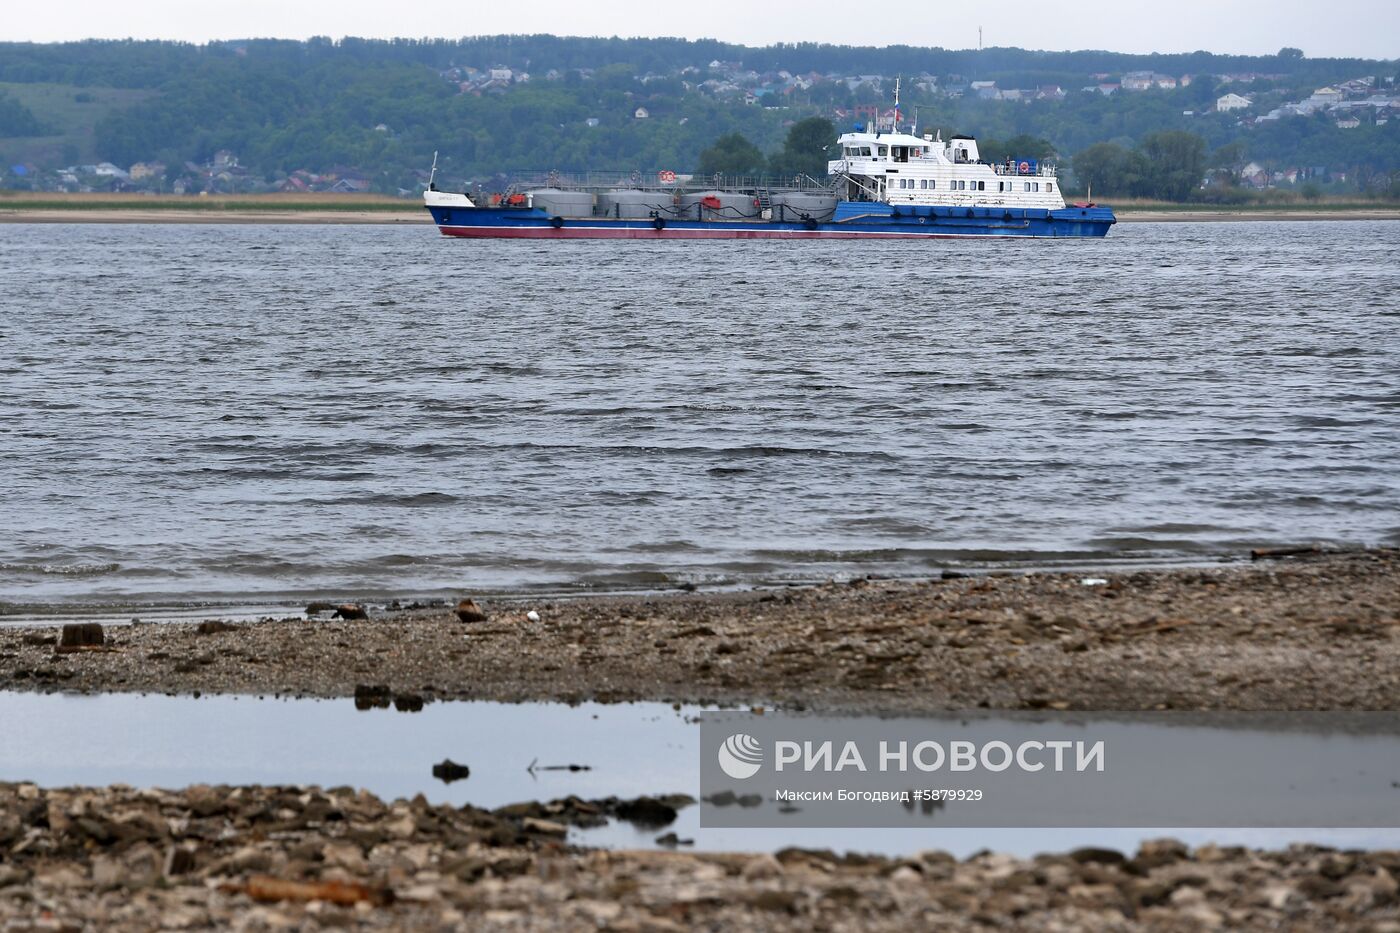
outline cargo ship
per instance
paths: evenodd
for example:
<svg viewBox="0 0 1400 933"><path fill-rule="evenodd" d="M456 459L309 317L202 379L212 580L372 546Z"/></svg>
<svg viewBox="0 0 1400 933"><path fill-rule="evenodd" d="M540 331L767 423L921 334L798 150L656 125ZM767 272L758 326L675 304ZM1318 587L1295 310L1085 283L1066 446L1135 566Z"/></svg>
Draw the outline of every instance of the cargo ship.
<svg viewBox="0 0 1400 933"><path fill-rule="evenodd" d="M449 237L560 239L589 238L664 239L998 238L1007 237L1072 238L1103 237L1116 221L1112 208L1089 203L1066 204L1054 166L1026 158L989 163L982 160L974 137L957 134L945 142L940 136L899 129L897 121L888 128L857 127L839 136L824 180L803 176L785 179L694 177L667 171L645 174L571 177L558 173L519 179L502 192L475 196L436 190L435 171L424 194L426 206L442 234Z"/></svg>

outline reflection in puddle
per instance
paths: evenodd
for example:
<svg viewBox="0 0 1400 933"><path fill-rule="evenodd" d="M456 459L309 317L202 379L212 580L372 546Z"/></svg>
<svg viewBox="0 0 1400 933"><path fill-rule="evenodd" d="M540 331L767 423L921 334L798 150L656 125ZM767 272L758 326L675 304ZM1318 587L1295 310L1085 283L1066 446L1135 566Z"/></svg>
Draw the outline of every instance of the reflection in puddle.
<svg viewBox="0 0 1400 933"><path fill-rule="evenodd" d="M351 699L327 701L216 696L200 698L109 694L94 696L0 693L0 781L32 780L46 786L126 784L136 786L180 787L192 784L311 784L364 788L384 799L424 795L430 802L493 808L528 800L699 794L699 728L692 720L702 709L661 704L508 704L484 702L429 703L418 712L397 712L392 706L359 711ZM652 847L658 838L711 850L772 850L792 846L897 854L939 848L961 857L984 848L1024 855L1091 845L1133 850L1142 839L1170 835L1196 845L1207 841L1277 848L1299 840L1349 847L1400 847L1400 830L1346 830L960 829L937 827L914 829L700 829L699 807L689 806L668 827L644 829L622 822L572 834L573 841L595 846Z"/></svg>

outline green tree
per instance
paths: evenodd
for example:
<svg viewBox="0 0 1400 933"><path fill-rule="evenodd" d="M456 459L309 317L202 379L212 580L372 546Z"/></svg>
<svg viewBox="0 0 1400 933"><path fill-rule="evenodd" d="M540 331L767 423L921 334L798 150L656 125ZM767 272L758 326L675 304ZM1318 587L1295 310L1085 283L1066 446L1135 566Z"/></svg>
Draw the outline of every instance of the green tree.
<svg viewBox="0 0 1400 933"><path fill-rule="evenodd" d="M826 174L828 161L834 158L831 154L837 135L835 127L831 121L823 117L809 117L795 123L789 130L782 149L770 158L769 169L775 176L788 177L805 174L815 178L823 178Z"/></svg>
<svg viewBox="0 0 1400 933"><path fill-rule="evenodd" d="M984 162L999 163L1011 158L1018 159L1031 159L1041 161L1052 160L1056 155L1055 146L1047 139L1023 133L1004 140L990 138L979 142L979 151Z"/></svg>
<svg viewBox="0 0 1400 933"><path fill-rule="evenodd" d="M1205 142L1203 138L1187 131L1170 130L1150 134L1143 139L1141 148L1150 166L1151 193L1156 197L1179 201L1187 200L1201 185L1205 167Z"/></svg>
<svg viewBox="0 0 1400 933"><path fill-rule="evenodd" d="M1074 175L1078 182L1090 190L1097 188L1102 196L1141 196L1147 192L1149 166L1145 157L1139 152L1114 143L1098 143L1083 150L1074 157L1072 164Z"/></svg>
<svg viewBox="0 0 1400 933"><path fill-rule="evenodd" d="M757 175L763 172L766 162L760 150L740 133L734 132L722 136L700 153L697 173L702 176L717 174L732 176Z"/></svg>
<svg viewBox="0 0 1400 933"><path fill-rule="evenodd" d="M0 90L0 137L14 137L42 135L44 128L32 112L18 101L10 98Z"/></svg>

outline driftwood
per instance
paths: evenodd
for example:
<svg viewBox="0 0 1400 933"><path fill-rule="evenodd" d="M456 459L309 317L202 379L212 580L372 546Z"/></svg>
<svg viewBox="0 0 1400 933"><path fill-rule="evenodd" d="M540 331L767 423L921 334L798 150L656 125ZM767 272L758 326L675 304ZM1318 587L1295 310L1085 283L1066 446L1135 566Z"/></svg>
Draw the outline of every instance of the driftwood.
<svg viewBox="0 0 1400 933"><path fill-rule="evenodd" d="M1142 628L1129 629L1126 634L1137 635L1143 635L1160 633L1177 630L1186 626L1193 624L1190 620L1177 620L1164 622Z"/></svg>
<svg viewBox="0 0 1400 933"><path fill-rule="evenodd" d="M246 885L230 884L222 886L224 893L245 893L254 900L265 902L290 901L319 901L351 907L361 901L381 906L392 903L394 899L392 890L384 887L373 887L364 884L333 881L317 882L305 882L289 881L266 876L253 876Z"/></svg>
<svg viewBox="0 0 1400 933"><path fill-rule="evenodd" d="M1323 549L1315 545L1304 546L1261 548L1251 550L1250 555L1252 560L1267 559L1321 553Z"/></svg>

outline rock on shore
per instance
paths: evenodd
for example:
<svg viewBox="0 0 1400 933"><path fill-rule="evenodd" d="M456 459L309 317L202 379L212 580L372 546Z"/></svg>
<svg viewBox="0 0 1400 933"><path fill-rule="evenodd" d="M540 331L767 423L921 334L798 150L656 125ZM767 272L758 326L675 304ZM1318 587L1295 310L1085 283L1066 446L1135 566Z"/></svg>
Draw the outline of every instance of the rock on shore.
<svg viewBox="0 0 1400 933"><path fill-rule="evenodd" d="M7 930L300 930L326 927L395 930L526 930L587 929L677 931L697 928L802 931L1019 928L1073 930L1202 929L1222 928L1400 930L1400 852L1346 852L1308 846L1273 852L1206 846L1192 851L1171 839L1147 843L1132 857L1097 848L1025 859L985 853L960 862L939 851L895 859L792 849L772 855L587 851L563 843L562 824L594 806L525 804L493 812L401 800L389 803L347 788L195 786L179 792L125 788L44 790L28 784L0 784L0 928Z"/></svg>

